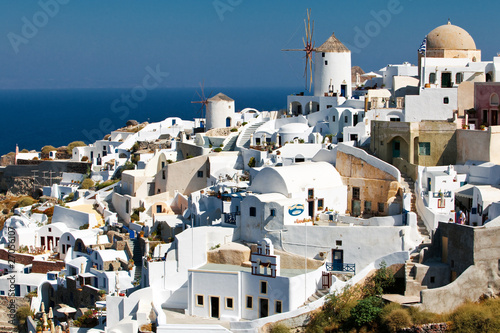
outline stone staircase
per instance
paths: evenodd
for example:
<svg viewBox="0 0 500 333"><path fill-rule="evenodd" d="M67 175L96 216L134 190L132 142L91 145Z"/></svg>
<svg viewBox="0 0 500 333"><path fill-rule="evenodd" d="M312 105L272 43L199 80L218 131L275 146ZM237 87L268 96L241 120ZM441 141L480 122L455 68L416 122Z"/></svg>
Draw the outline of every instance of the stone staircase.
<svg viewBox="0 0 500 333"><path fill-rule="evenodd" d="M317 289L315 293L310 296L302 306L305 306L309 304L310 303L314 302L319 299L323 297L329 293L329 290L327 289Z"/></svg>
<svg viewBox="0 0 500 333"><path fill-rule="evenodd" d="M419 296L421 290L427 289L427 286L423 286L420 281L416 281L416 275L417 271L415 265L421 263L421 256L423 252L422 250L430 244L425 243L421 243L415 252L410 255L410 259L405 262L405 279L406 283L405 288L405 296Z"/></svg>
<svg viewBox="0 0 500 333"><path fill-rule="evenodd" d="M240 134L236 143L236 148L249 148L250 144L250 138L251 136L257 129L259 127L267 121L260 121L262 122L258 122L254 123L246 128L243 133Z"/></svg>
<svg viewBox="0 0 500 333"><path fill-rule="evenodd" d="M127 241L133 254L132 259L134 260L134 264L136 267L135 271L134 278L136 281L141 278L142 274L142 261L143 253L138 239L137 238L132 240L130 239Z"/></svg>
<svg viewBox="0 0 500 333"><path fill-rule="evenodd" d="M405 190L406 193L410 193L411 197L411 211L415 213L417 217L417 222L418 230L423 238L421 243L413 252L405 263L405 279L406 281L405 296L419 296L421 290L427 289L427 286L422 286L420 282L416 280L416 270L415 265L421 263L422 263L425 249L431 245L431 240L430 235L423 221L417 212L416 207L415 182L407 175L402 173L401 185Z"/></svg>
<svg viewBox="0 0 500 333"><path fill-rule="evenodd" d="M227 143L223 148L222 150L225 151L234 151L236 146L236 142L238 138L238 135L234 135Z"/></svg>
<svg viewBox="0 0 500 333"><path fill-rule="evenodd" d="M423 243L430 243L430 235L423 221L420 217L416 209L416 204L415 185L414 181L408 175L401 173L401 182L400 182L406 193L410 193L411 197L411 212L415 213L417 217L417 224L419 232L422 236L424 238Z"/></svg>

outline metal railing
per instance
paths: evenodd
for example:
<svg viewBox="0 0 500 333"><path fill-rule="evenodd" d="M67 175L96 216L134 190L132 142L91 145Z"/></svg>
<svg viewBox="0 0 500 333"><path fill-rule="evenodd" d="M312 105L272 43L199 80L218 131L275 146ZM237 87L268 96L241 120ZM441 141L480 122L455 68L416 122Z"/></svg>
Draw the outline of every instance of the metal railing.
<svg viewBox="0 0 500 333"><path fill-rule="evenodd" d="M326 270L329 271L349 272L355 273L355 264L335 263L326 262Z"/></svg>
<svg viewBox="0 0 500 333"><path fill-rule="evenodd" d="M224 218L224 222L227 224L236 225L236 216L241 214L238 213L240 212L235 212L231 213L226 213Z"/></svg>

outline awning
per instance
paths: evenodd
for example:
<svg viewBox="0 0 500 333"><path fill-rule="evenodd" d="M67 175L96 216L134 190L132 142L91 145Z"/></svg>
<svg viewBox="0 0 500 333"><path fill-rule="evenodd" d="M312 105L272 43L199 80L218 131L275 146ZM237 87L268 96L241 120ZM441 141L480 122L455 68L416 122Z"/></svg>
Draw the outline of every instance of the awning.
<svg viewBox="0 0 500 333"><path fill-rule="evenodd" d="M473 191L474 185L468 184L466 184L458 189L454 190L455 194L455 196L458 196L472 199L473 197Z"/></svg>

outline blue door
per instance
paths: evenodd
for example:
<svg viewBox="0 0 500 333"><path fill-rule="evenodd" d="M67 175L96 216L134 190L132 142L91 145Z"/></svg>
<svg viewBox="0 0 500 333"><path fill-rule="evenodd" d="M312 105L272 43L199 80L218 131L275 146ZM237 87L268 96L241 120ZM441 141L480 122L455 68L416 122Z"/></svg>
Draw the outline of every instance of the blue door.
<svg viewBox="0 0 500 333"><path fill-rule="evenodd" d="M343 271L343 250L336 249L332 249L332 256L333 270L336 271Z"/></svg>

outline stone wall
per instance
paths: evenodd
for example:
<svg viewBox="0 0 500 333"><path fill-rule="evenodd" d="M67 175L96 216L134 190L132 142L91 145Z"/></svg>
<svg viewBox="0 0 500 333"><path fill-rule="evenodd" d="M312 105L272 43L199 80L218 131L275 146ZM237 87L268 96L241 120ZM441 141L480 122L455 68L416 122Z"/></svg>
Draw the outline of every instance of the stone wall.
<svg viewBox="0 0 500 333"><path fill-rule="evenodd" d="M12 257L14 258L15 262L15 263L20 264L27 265L32 264L34 257L30 255L26 255L17 253L13 253L10 258L12 261ZM0 259L3 260L9 261L9 253L7 250L1 249L0 252Z"/></svg>
<svg viewBox="0 0 500 333"><path fill-rule="evenodd" d="M40 273L44 274L50 271L60 271L64 269L65 267L65 262L63 261L33 261L32 269L32 273Z"/></svg>
<svg viewBox="0 0 500 333"><path fill-rule="evenodd" d="M29 303L26 298L22 297L13 297L15 298L4 296L0 296L0 332L19 332L16 326L9 323L10 318L8 317L9 311L9 305L12 300L15 305L15 309L18 309L23 306L29 306ZM17 318L16 321L17 324Z"/></svg>

